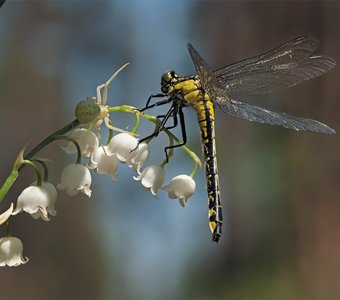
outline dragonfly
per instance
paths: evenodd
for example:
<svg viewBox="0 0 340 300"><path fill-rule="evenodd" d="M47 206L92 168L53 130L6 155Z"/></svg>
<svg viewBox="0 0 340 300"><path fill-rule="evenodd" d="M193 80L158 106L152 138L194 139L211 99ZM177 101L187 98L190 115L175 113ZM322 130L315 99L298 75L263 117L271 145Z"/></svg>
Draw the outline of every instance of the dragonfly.
<svg viewBox="0 0 340 300"><path fill-rule="evenodd" d="M209 225L213 241L218 242L221 236L223 222L215 138L215 105L228 115L237 118L255 122L278 126L299 131L309 131L324 134L335 134L334 130L328 126L316 120L291 115L284 112L276 111L250 104L242 101L236 100L237 96L253 94L266 94L293 86L299 83L321 75L332 69L337 64L333 58L323 55L314 54L319 44L319 40L315 36L307 35L292 40L265 53L234 63L213 71L209 67L200 55L190 43L186 45L198 75L181 76L174 71L168 71L161 76L161 93L151 95L142 111L159 105L170 104L170 108L165 115L159 116L161 122L159 128L143 140L146 140L158 135L164 129L171 129L180 124L183 138L182 142L165 148L165 152L170 149L184 145L187 141L183 109L189 106L196 110L201 136L207 186L208 202L208 211ZM164 99L151 104L151 99L164 97ZM172 119L172 124L168 123Z"/></svg>

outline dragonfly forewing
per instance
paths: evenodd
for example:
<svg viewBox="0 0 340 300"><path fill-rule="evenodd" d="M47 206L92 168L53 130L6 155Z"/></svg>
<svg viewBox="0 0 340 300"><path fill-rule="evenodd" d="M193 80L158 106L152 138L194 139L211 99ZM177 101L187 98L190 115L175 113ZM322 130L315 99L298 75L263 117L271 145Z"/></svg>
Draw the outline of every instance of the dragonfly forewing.
<svg viewBox="0 0 340 300"><path fill-rule="evenodd" d="M336 64L335 60L330 57L322 55L315 55L314 53L319 43L318 38L311 36L304 36L286 43L272 50L260 55L250 58L241 61L216 70L214 74L230 95L255 94L264 94L269 93L293 86L301 82L321 75L332 69Z"/></svg>

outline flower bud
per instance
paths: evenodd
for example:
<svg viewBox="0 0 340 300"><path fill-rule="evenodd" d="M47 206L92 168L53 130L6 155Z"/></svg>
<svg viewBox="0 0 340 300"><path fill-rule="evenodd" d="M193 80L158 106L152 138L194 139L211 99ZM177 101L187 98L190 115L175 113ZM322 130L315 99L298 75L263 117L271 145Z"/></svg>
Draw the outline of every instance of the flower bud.
<svg viewBox="0 0 340 300"><path fill-rule="evenodd" d="M95 121L100 113L100 107L93 99L89 98L85 99L87 100L83 100L78 103L75 110L75 115L78 121L82 124L87 124L91 122Z"/></svg>

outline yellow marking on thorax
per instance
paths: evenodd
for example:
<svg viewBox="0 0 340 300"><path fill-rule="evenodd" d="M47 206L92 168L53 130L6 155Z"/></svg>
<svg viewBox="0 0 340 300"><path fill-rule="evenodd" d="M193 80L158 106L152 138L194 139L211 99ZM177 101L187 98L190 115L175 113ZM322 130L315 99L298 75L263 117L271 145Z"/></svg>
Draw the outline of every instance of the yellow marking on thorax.
<svg viewBox="0 0 340 300"><path fill-rule="evenodd" d="M183 93L185 95L193 91L198 90L198 86L197 85L193 79L189 79L191 80L186 80L178 83L174 85L174 89L177 90L181 90Z"/></svg>
<svg viewBox="0 0 340 300"><path fill-rule="evenodd" d="M203 95L201 91L197 85L197 83L194 79L191 79L180 82L173 86L173 90L180 91L182 92L184 100L188 103L194 106L201 98L202 100Z"/></svg>
<svg viewBox="0 0 340 300"><path fill-rule="evenodd" d="M197 112L199 121L206 119L206 111L209 110L211 119L214 120L214 105L210 98L208 94L203 94L199 88L196 81L194 79L191 79L180 82L173 86L173 90L181 91L183 94L184 100L193 106Z"/></svg>

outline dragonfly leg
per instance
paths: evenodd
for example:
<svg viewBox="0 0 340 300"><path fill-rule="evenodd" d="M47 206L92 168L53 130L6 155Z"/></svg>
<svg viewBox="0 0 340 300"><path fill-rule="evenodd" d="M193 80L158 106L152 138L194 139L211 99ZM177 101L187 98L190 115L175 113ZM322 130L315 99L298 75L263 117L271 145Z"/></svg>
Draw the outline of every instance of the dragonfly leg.
<svg viewBox="0 0 340 300"><path fill-rule="evenodd" d="M150 105L151 100L154 98L163 98L167 96L166 94L160 93L158 94L152 94L148 99L144 108L140 109L141 112L147 109L153 108L153 107L165 104L171 102L172 100L171 98L155 102L154 104Z"/></svg>
<svg viewBox="0 0 340 300"><path fill-rule="evenodd" d="M174 110L170 116L168 119L170 119L170 117L173 119L173 124L169 126L164 126L164 130L165 129L169 130L174 128L178 125L177 114L178 111L176 110ZM163 120L166 115L158 115L157 118L161 121Z"/></svg>
<svg viewBox="0 0 340 300"><path fill-rule="evenodd" d="M175 148L180 147L186 144L187 143L187 139L186 132L184 115L182 110L182 106L178 106L178 113L180 122L182 137L182 143L181 143L174 145L165 147L165 150L167 162L169 161L168 152L168 150L174 149ZM172 128L176 127L178 122L177 119L177 112L176 115L174 117L174 126L170 128Z"/></svg>
<svg viewBox="0 0 340 300"><path fill-rule="evenodd" d="M139 140L139 144L145 141L157 136L165 127L166 122L170 119L169 118L174 116L174 111L177 110L177 105L173 104L173 105L164 117L161 122L159 127L150 135L146 137Z"/></svg>

